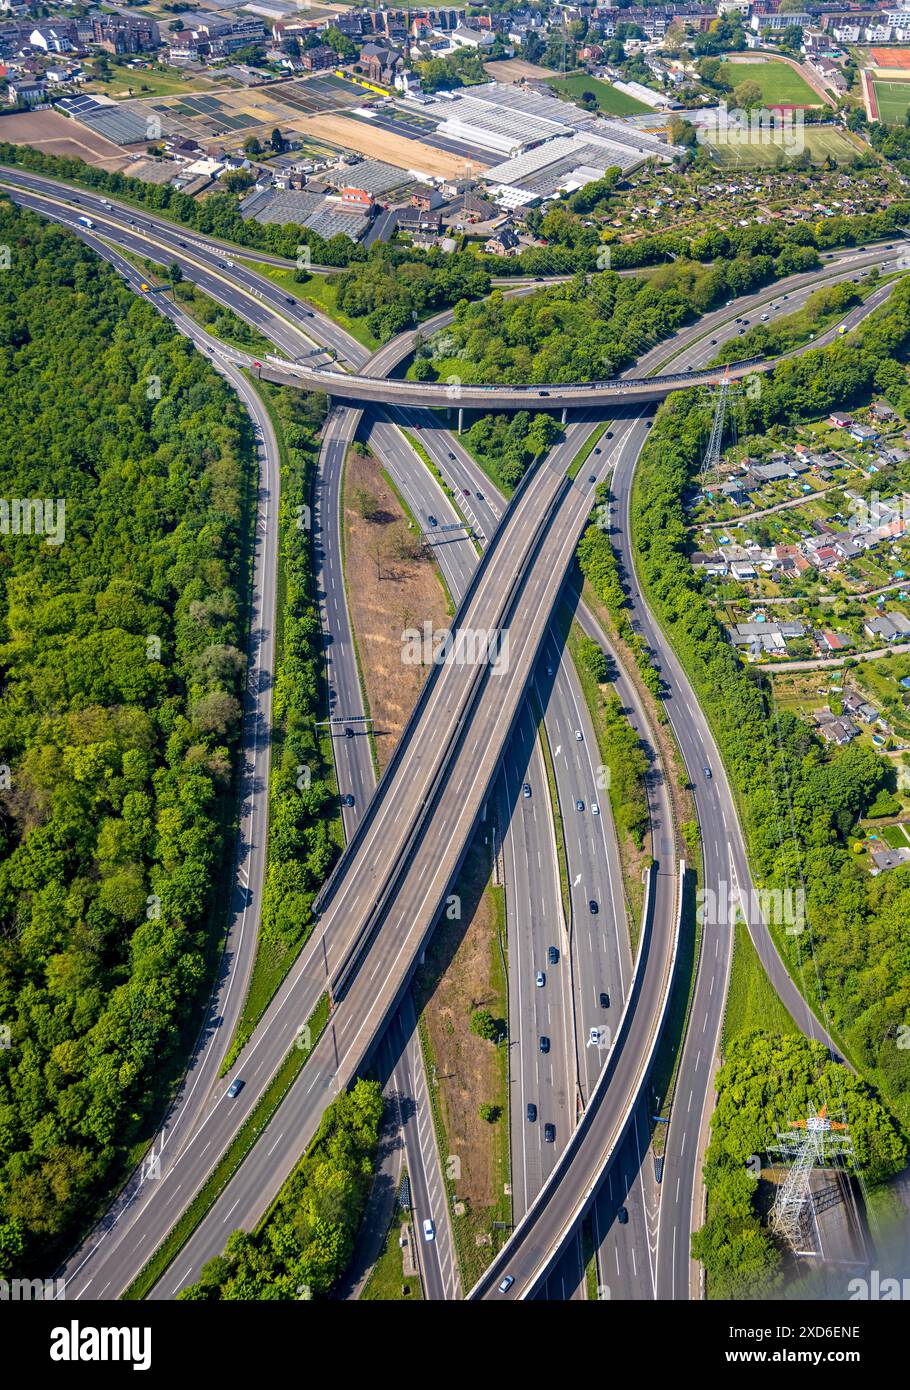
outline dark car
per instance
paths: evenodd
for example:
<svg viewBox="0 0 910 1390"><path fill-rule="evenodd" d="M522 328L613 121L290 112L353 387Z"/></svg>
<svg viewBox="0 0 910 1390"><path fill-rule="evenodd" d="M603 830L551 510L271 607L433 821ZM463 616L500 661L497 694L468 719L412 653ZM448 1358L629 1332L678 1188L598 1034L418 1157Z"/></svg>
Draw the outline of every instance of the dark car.
<svg viewBox="0 0 910 1390"><path fill-rule="evenodd" d="M597 915L599 911L599 906L597 901L592 899L593 900L589 900L589 910L592 915Z"/></svg>
<svg viewBox="0 0 910 1390"><path fill-rule="evenodd" d="M582 799L577 799L575 805L577 812L584 812L584 803Z"/></svg>
<svg viewBox="0 0 910 1390"><path fill-rule="evenodd" d="M605 1009L610 1007L610 1002L608 993L605 991L601 991L599 997L600 1003L600 1007Z"/></svg>
<svg viewBox="0 0 910 1390"><path fill-rule="evenodd" d="M711 345L716 345L717 343L717 339L711 339Z"/></svg>
<svg viewBox="0 0 910 1390"><path fill-rule="evenodd" d="M541 390L539 393L540 396L549 396L549 392L545 390Z"/></svg>
<svg viewBox="0 0 910 1390"><path fill-rule="evenodd" d="M526 1109L527 1121L534 1124L537 1120L537 1108L536 1104L529 1102Z"/></svg>
<svg viewBox="0 0 910 1390"><path fill-rule="evenodd" d="M456 456L453 452L449 451L448 453L448 457L449 459L454 461L456 458Z"/></svg>
<svg viewBox="0 0 910 1390"><path fill-rule="evenodd" d="M617 1218L619 1224L627 1224L628 1220L628 1214L627 1210L624 1206L618 1209Z"/></svg>
<svg viewBox="0 0 910 1390"><path fill-rule="evenodd" d="M438 521L436 517L432 514L428 516L428 522L431 527L435 527L438 525Z"/></svg>
<svg viewBox="0 0 910 1390"><path fill-rule="evenodd" d="M343 798L343 804L348 807L353 807L355 803L354 795L350 794L346 794Z"/></svg>
<svg viewBox="0 0 910 1390"><path fill-rule="evenodd" d="M232 1083L227 1092L228 1098L235 1098L242 1089L244 1085L244 1081L238 1078Z"/></svg>
<svg viewBox="0 0 910 1390"><path fill-rule="evenodd" d="M476 495L479 502L485 501L484 494L478 491Z"/></svg>
<svg viewBox="0 0 910 1390"><path fill-rule="evenodd" d="M545 1142L551 1143L555 1142L556 1132L554 1123L547 1123L544 1127L544 1136Z"/></svg>
<svg viewBox="0 0 910 1390"><path fill-rule="evenodd" d="M354 733L353 729L348 726L345 726L344 731L344 736L347 738L354 738Z"/></svg>
<svg viewBox="0 0 910 1390"><path fill-rule="evenodd" d="M596 483L596 476L592 474L588 476L588 484L592 484Z"/></svg>
<svg viewBox="0 0 910 1390"><path fill-rule="evenodd" d="M554 946L550 946L548 949L548 962L551 966L557 964L559 960L559 950Z"/></svg>
<svg viewBox="0 0 910 1390"><path fill-rule="evenodd" d="M542 1034L539 1038L539 1049L541 1053L546 1054L550 1051L550 1038Z"/></svg>
<svg viewBox="0 0 910 1390"><path fill-rule="evenodd" d="M186 249L186 243L183 241L179 241L178 245L182 248Z"/></svg>
<svg viewBox="0 0 910 1390"><path fill-rule="evenodd" d="M606 433L606 438L608 439L612 439L613 437L613 431L608 430Z"/></svg>

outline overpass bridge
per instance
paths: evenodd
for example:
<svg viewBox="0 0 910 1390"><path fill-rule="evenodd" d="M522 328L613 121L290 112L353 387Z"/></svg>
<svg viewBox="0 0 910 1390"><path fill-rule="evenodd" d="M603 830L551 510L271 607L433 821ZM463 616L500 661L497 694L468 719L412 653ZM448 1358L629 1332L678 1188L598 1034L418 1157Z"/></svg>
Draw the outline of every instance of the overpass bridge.
<svg viewBox="0 0 910 1390"><path fill-rule="evenodd" d="M295 363L269 355L259 374L269 381L324 393L338 400L427 408L455 408L473 410L557 410L635 407L664 399L671 392L702 384L717 384L725 372L731 381L774 367L774 360L756 357L718 368L642 378L619 378L590 382L512 386L418 382L354 374Z"/></svg>

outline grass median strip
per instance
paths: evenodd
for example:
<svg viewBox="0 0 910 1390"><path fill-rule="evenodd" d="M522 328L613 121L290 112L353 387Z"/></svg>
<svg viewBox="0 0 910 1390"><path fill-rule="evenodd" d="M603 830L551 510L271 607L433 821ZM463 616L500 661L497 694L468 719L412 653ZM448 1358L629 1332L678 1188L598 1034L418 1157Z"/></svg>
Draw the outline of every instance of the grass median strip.
<svg viewBox="0 0 910 1390"><path fill-rule="evenodd" d="M322 995L308 1020L309 1046L295 1046L284 1060L261 1098L238 1132L203 1186L162 1243L122 1296L125 1301L143 1300L162 1276L208 1212L260 1137L298 1076L325 1028L329 1015L328 995Z"/></svg>

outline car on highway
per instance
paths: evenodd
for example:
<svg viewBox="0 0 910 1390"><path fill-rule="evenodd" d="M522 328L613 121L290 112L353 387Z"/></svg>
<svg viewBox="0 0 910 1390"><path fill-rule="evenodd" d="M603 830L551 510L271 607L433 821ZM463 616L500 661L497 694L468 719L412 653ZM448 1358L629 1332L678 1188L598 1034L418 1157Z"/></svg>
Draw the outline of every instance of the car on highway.
<svg viewBox="0 0 910 1390"><path fill-rule="evenodd" d="M544 1127L544 1142L551 1143L555 1142L556 1132L554 1123L546 1123Z"/></svg>
<svg viewBox="0 0 910 1390"><path fill-rule="evenodd" d="M608 439L612 439L614 437L613 435L613 431L608 430L605 437Z"/></svg>
<svg viewBox="0 0 910 1390"><path fill-rule="evenodd" d="M433 1221L428 1218L422 1222L423 1235L426 1242L430 1242L434 1240L435 1236L435 1227Z"/></svg>
<svg viewBox="0 0 910 1390"><path fill-rule="evenodd" d="M595 802L591 802L591 811L594 816L599 816L600 812L599 809L599 805Z"/></svg>
<svg viewBox="0 0 910 1390"><path fill-rule="evenodd" d="M617 1217L619 1224L627 1224L628 1220L628 1214L627 1210L624 1206L619 1208L617 1213Z"/></svg>
<svg viewBox="0 0 910 1390"><path fill-rule="evenodd" d="M525 799L530 798L532 794L530 785L528 783L524 783L522 787L522 794Z"/></svg>
<svg viewBox="0 0 910 1390"><path fill-rule="evenodd" d="M574 730L574 734L576 741L583 741L582 731L578 729Z"/></svg>
<svg viewBox="0 0 910 1390"><path fill-rule="evenodd" d="M355 804L355 800L353 794L346 794L342 799L345 806L349 807L353 807Z"/></svg>
<svg viewBox="0 0 910 1390"><path fill-rule="evenodd" d="M769 320L769 313L765 313L761 315L761 322L765 322Z"/></svg>
<svg viewBox="0 0 910 1390"><path fill-rule="evenodd" d="M575 807L577 812L583 812L585 808L584 800L577 799L575 803Z"/></svg>
<svg viewBox="0 0 910 1390"><path fill-rule="evenodd" d="M609 996L606 991L601 991L599 996L600 1008L609 1008L610 1004Z"/></svg>
<svg viewBox="0 0 910 1390"><path fill-rule="evenodd" d="M344 736L347 738L354 738L354 733L353 729L348 726L345 726L344 731Z"/></svg>
<svg viewBox="0 0 910 1390"><path fill-rule="evenodd" d="M704 766L703 771L704 775L707 780L712 780L712 772L710 766Z"/></svg>
<svg viewBox="0 0 910 1390"><path fill-rule="evenodd" d="M514 1277L510 1275L506 1275L498 1286L498 1291L501 1293L505 1293L511 1288L514 1283Z"/></svg>
<svg viewBox="0 0 910 1390"><path fill-rule="evenodd" d="M537 1121L537 1106L532 1102L528 1102L526 1110L526 1114L527 1122L534 1123Z"/></svg>
<svg viewBox="0 0 910 1390"><path fill-rule="evenodd" d="M544 971L538 971L536 974L535 983L537 988L544 988L546 981Z"/></svg>
<svg viewBox="0 0 910 1390"><path fill-rule="evenodd" d="M599 906L597 901L592 898L589 902L589 910L592 915L597 915L599 912Z"/></svg>
<svg viewBox="0 0 910 1390"><path fill-rule="evenodd" d="M485 501L484 493L483 495L479 490L476 494L478 501L483 502Z"/></svg>
<svg viewBox="0 0 910 1390"><path fill-rule="evenodd" d="M452 451L448 451L448 458L453 461L457 460L456 459L456 455Z"/></svg>
<svg viewBox="0 0 910 1390"><path fill-rule="evenodd" d="M548 963L551 965L556 965L559 960L559 952L557 947L551 945L548 949Z"/></svg>
<svg viewBox="0 0 910 1390"><path fill-rule="evenodd" d="M430 514L428 517L428 522L431 527L436 527L438 524L438 520L434 515Z"/></svg>
<svg viewBox="0 0 910 1390"><path fill-rule="evenodd" d="M598 1046L600 1042L600 1029L595 1026L591 1026L589 1030L589 1045Z"/></svg>
<svg viewBox="0 0 910 1390"><path fill-rule="evenodd" d="M542 1054L546 1054L549 1053L550 1047L550 1041L549 1037L545 1035L541 1035L539 1038L539 1049Z"/></svg>
<svg viewBox="0 0 910 1390"><path fill-rule="evenodd" d="M244 1085L244 1081L239 1078L232 1083L227 1092L227 1098L235 1098L240 1092Z"/></svg>
<svg viewBox="0 0 910 1390"><path fill-rule="evenodd" d="M717 339L711 339L711 345L716 345L717 343Z"/></svg>
<svg viewBox="0 0 910 1390"><path fill-rule="evenodd" d="M588 476L588 484L596 484L596 476L592 474Z"/></svg>

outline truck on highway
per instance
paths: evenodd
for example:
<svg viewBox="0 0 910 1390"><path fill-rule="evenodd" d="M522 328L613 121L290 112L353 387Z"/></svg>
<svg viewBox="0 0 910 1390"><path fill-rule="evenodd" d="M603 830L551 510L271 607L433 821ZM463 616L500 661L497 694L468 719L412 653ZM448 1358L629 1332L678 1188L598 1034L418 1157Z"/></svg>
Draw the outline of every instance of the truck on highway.
<svg viewBox="0 0 910 1390"><path fill-rule="evenodd" d="M94 228L94 222L88 217L83 215L78 218L79 223L89 228Z"/></svg>

